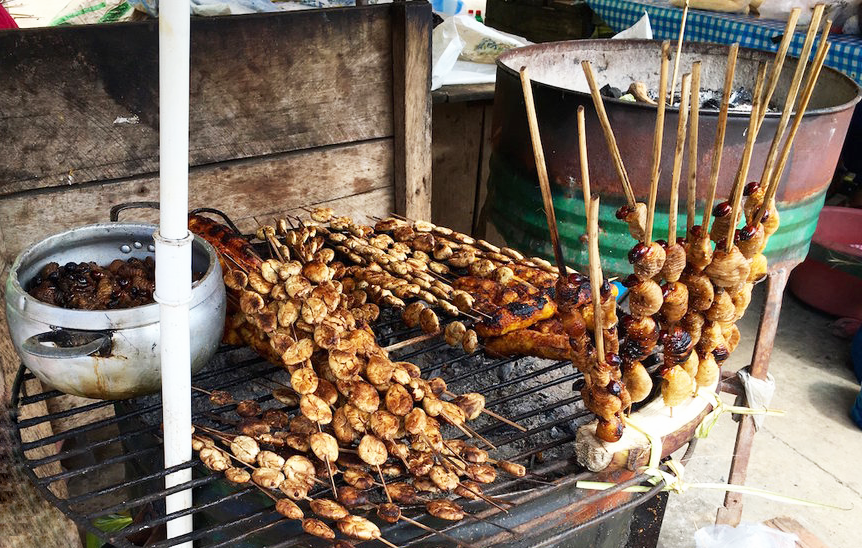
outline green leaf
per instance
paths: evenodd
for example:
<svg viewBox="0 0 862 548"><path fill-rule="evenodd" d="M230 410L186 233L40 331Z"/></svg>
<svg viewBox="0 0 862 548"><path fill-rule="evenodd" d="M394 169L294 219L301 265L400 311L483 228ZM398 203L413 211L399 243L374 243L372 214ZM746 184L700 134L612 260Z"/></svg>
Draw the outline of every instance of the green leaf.
<svg viewBox="0 0 862 548"><path fill-rule="evenodd" d="M109 515L96 518L93 523L95 527L104 532L111 533L119 531L131 524L133 520L131 517L118 514L109 514Z"/></svg>

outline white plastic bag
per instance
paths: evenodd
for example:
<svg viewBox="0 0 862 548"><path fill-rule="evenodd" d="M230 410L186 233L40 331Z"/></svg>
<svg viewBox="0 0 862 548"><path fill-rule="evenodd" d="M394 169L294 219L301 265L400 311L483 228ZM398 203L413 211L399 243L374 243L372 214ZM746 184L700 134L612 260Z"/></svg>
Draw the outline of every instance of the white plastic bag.
<svg viewBox="0 0 862 548"><path fill-rule="evenodd" d="M653 34L648 14L645 9L643 16L632 26L616 34L612 39L644 39L653 40Z"/></svg>
<svg viewBox="0 0 862 548"><path fill-rule="evenodd" d="M434 29L432 36L432 90L444 85L490 83L495 81L496 69L494 62L500 54L511 49L532 44L525 39L487 27L469 15L456 15L449 17L445 17L443 22Z"/></svg>
<svg viewBox="0 0 862 548"><path fill-rule="evenodd" d="M694 539L696 548L795 548L798 539L797 535L780 531L761 524L743 523L736 527L728 525L712 525L704 527L695 532Z"/></svg>

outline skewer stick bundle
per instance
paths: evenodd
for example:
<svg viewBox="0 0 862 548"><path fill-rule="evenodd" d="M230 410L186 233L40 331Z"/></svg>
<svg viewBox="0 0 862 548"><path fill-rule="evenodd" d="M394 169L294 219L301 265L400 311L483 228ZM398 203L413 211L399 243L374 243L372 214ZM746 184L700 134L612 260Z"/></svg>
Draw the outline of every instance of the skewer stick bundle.
<svg viewBox="0 0 862 548"><path fill-rule="evenodd" d="M790 119L800 86L824 9L824 4L817 4L814 9L807 31L806 36L782 110L774 138L770 147L760 180L762 186L770 184L781 141Z"/></svg>
<svg viewBox="0 0 862 548"><path fill-rule="evenodd" d="M691 80L690 119L689 127L687 192L686 215L686 233L688 234L695 223L696 209L697 156L698 146L699 101L701 62L697 61L692 66Z"/></svg>
<svg viewBox="0 0 862 548"><path fill-rule="evenodd" d="M730 97L734 78L739 45L736 43L730 46L727 65L717 128L713 149L713 153L707 197L701 225L706 234L709 230L709 223L716 192L725 137Z"/></svg>
<svg viewBox="0 0 862 548"><path fill-rule="evenodd" d="M801 11L801 8L793 8L787 20L783 35L773 62L765 96L758 113L758 131L765 117L772 96L777 86L779 77L784 63L789 46L793 39L797 21Z"/></svg>
<svg viewBox="0 0 862 548"><path fill-rule="evenodd" d="M731 221L728 228L725 251L729 254L734 245L734 235L738 221L743 193L744 180L747 178L754 146L758 131L757 132L758 119L755 113L758 112L762 99L761 95L765 77L766 65L761 63L758 70L753 96L754 100L747 133L747 137L737 179L739 183L734 190L732 208L730 215Z"/></svg>
<svg viewBox="0 0 862 548"><path fill-rule="evenodd" d="M650 191L646 227L644 237L644 244L649 245L652 241L652 234L659 174L660 170L662 144L664 128L665 102L661 100L657 106L657 111L652 156L652 162L650 178ZM661 62L659 92L659 97L665 98L667 91L669 41L664 41L661 46Z"/></svg>
<svg viewBox="0 0 862 548"><path fill-rule="evenodd" d="M758 211L754 221L755 226L760 221L774 198L779 182L787 163L792 145L801 122L807 108L830 46L826 39L832 24L831 20L827 20L822 35L820 44L803 90L794 120L783 147L777 167L769 184L763 203Z"/></svg>
<svg viewBox="0 0 862 548"><path fill-rule="evenodd" d="M634 207L636 203L636 199L623 163L616 139L612 130L592 68L591 63L587 60L582 60L581 65L590 89L591 96L610 152L629 206ZM579 118L579 141L585 137ZM585 196L585 208L589 207L589 198ZM579 107L579 117L581 112L582 107Z"/></svg>
<svg viewBox="0 0 862 548"><path fill-rule="evenodd" d="M528 121L542 197L555 258L559 272L563 273L567 272L564 262L557 226L547 169L539 131L531 84L527 67L521 67L520 75L525 102Z"/></svg>

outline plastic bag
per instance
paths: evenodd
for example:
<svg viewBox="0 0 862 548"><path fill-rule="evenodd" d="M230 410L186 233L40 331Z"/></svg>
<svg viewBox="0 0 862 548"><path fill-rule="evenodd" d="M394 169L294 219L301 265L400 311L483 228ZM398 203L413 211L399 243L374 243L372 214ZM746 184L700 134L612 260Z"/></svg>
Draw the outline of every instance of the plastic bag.
<svg viewBox="0 0 862 548"><path fill-rule="evenodd" d="M616 34L612 39L644 39L653 40L653 34L648 14L645 9L643 16L632 26Z"/></svg>
<svg viewBox="0 0 862 548"><path fill-rule="evenodd" d="M761 524L743 523L736 527L728 525L712 525L704 527L695 532L694 539L696 548L795 548L798 535L780 531Z"/></svg>
<svg viewBox="0 0 862 548"><path fill-rule="evenodd" d="M133 7L125 0L73 0L63 7L49 22L48 26L106 23L130 20L134 12Z"/></svg>
<svg viewBox="0 0 862 548"><path fill-rule="evenodd" d="M432 36L432 90L444 85L486 83L495 82L496 69L494 62L500 54L511 49L532 44L525 39L487 27L468 14L445 17L443 22L434 29Z"/></svg>

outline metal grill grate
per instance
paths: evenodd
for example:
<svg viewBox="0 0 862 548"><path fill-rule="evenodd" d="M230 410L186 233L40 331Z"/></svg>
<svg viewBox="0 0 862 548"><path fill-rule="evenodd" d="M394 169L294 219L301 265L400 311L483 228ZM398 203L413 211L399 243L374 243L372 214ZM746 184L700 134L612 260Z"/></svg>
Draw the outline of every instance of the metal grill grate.
<svg viewBox="0 0 862 548"><path fill-rule="evenodd" d="M99 400L31 418L18 419L21 409L51 399L61 405L65 396L56 391L33 391L29 381L35 378L22 366L13 389L13 397L18 453L43 495L83 528L119 548L140 545L167 547L188 539L203 547L242 546L315 546L328 544L302 533L298 523L287 521L273 509L273 502L253 486L237 487L225 481L220 474L210 474L197 459L164 471L160 435L161 408L159 395L114 402ZM455 393L475 391L486 395L487 407L527 427L523 433L484 414L471 425L498 448L492 455L524 463L531 472L524 480L501 476L485 492L513 503L507 514L481 501L463 504L466 510L483 521L469 516L458 523L443 522L424 514L424 508L404 508L404 514L475 545L541 545L571 535L584 526L623 527L628 532L628 517L623 524L612 524L625 511L651 498L662 486L635 496L620 489L644 480L627 473L608 479L627 480L616 488L602 492L577 490L575 481L596 476L577 467L572 451L577 426L592 419L572 387L582 376L569 363L525 358L491 359L478 352L469 356L433 340L393 352L393 359L408 360L420 365L424 376L441 376ZM279 405L269 391L288 379L285 371L253 355L246 349L222 348L213 361L192 379L195 387L230 391L236 399L254 398L265 408ZM192 393L194 423L229 431L239 418L234 412L235 404L215 407L204 393ZM400 546L440 546L443 539L402 521L393 526L381 527L384 538ZM385 316L374 326L382 345L416 335L393 316ZM170 519L192 513L196 530L184 537L165 541L162 525ZM165 516L164 496L193 487L195 507ZM94 526L95 519L124 511L136 520L120 532L106 533ZM193 481L165 490L164 475L188 467L194 468ZM51 420L55 434L21 444L22 432ZM38 459L29 455L30 451L57 443L58 453ZM65 480L69 494L59 498L51 485ZM64 471L45 475L45 466L59 461ZM443 433L449 437L464 437L455 429ZM321 489L310 496L329 491Z"/></svg>

